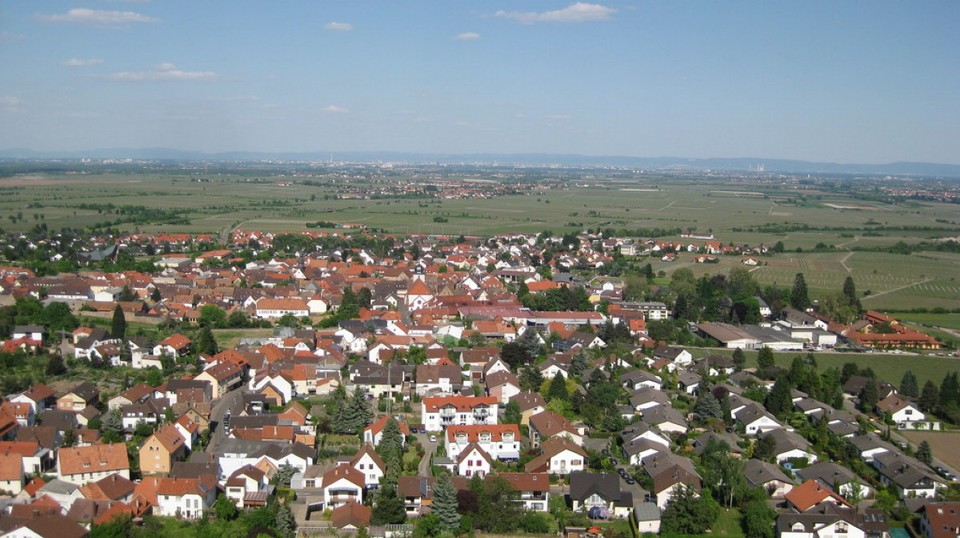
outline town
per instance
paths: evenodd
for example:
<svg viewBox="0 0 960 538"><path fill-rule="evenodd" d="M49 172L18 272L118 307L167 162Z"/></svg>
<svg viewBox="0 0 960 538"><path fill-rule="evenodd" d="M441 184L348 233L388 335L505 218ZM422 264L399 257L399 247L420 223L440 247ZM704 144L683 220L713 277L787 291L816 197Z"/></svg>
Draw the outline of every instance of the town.
<svg viewBox="0 0 960 538"><path fill-rule="evenodd" d="M349 532L372 536L439 536L479 532L624 537L653 533L692 535L718 531L760 538L800 538L832 533L883 538L909 527L932 538L940 527L956 528L957 489L955 468L937 457L927 440L914 444L902 433L938 431L960 421L960 385L956 368L921 379L907 366L901 379L883 379L863 360L823 369L816 364L838 350L910 355L913 370L950 352L952 345L863 305L852 280L837 283L837 292L814 303L799 272L790 288L760 287L750 272L782 249L774 245L732 246L703 233L684 233L679 241L605 235L600 230L562 235L512 233L488 238L379 234L367 230L278 233L234 229L224 244L211 234L124 234L73 239L39 229L7 238L7 259L39 253L56 264L75 264L75 271L42 274L18 265L0 266L4 404L0 408L0 468L7 512L0 524L41 535L126 535L139 528L175 530L163 518L216 528L218 534L265 526L274 537ZM671 261L680 255L697 264L732 258L739 262L728 273L696 278L688 268L657 276L647 260Z"/></svg>

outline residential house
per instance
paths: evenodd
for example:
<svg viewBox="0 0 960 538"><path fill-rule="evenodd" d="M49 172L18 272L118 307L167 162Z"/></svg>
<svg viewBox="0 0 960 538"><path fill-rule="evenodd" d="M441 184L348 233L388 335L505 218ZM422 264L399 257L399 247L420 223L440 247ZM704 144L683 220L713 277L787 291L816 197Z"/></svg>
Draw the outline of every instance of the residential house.
<svg viewBox="0 0 960 538"><path fill-rule="evenodd" d="M550 480L547 473L532 473L505 472L487 475L487 480L497 477L502 478L514 488L519 494L517 502L523 505L524 509L528 511L545 512L549 511Z"/></svg>
<svg viewBox="0 0 960 538"><path fill-rule="evenodd" d="M378 488L381 480L385 474L386 468L384 461L375 450L372 444L364 444L349 462L349 465L361 472L364 477L365 488L368 490Z"/></svg>
<svg viewBox="0 0 960 538"><path fill-rule="evenodd" d="M744 465L744 476L748 484L752 487L764 489L771 498L776 500L783 499L786 494L790 492L795 485L794 481L783 473L778 466L770 463L755 459L748 459Z"/></svg>
<svg viewBox="0 0 960 538"><path fill-rule="evenodd" d="M528 425L531 417L546 410L546 403L543 397L539 394L535 392L522 392L510 399L516 401L519 406L521 414L521 425Z"/></svg>
<svg viewBox="0 0 960 538"><path fill-rule="evenodd" d="M130 470L125 443L114 443L110 444L94 445L79 447L61 447L58 451L57 477L61 480L79 485L97 481L116 472L125 478L130 479Z"/></svg>
<svg viewBox="0 0 960 538"><path fill-rule="evenodd" d="M100 391L92 384L87 382L83 382L73 387L67 394L57 399L57 409L63 411L72 411L77 412L81 411L88 406L96 405L99 401Z"/></svg>
<svg viewBox="0 0 960 538"><path fill-rule="evenodd" d="M156 356L167 356L176 359L189 354L192 342L191 339L182 334L176 333L160 341L152 350L152 354Z"/></svg>
<svg viewBox="0 0 960 538"><path fill-rule="evenodd" d="M214 476L208 474L195 478L168 478L164 477L155 479L157 483L156 492L157 503L154 507L155 515L188 519L198 519L211 509L216 500L218 491L217 481Z"/></svg>
<svg viewBox="0 0 960 538"><path fill-rule="evenodd" d="M831 488L845 498L858 498L863 499L872 497L873 491L869 483L862 480L848 468L833 462L826 461L817 463L805 467L796 469L795 472L801 480L815 480L824 486Z"/></svg>
<svg viewBox="0 0 960 538"><path fill-rule="evenodd" d="M575 472L570 474L570 495L573 511L585 510L590 514L595 514L599 518L615 517L620 518L627 518L633 507L633 497L631 492L621 490L621 480L618 475L611 473L599 473Z"/></svg>
<svg viewBox="0 0 960 538"><path fill-rule="evenodd" d="M916 403L909 399L899 394L893 393L879 401L876 405L876 410L880 416L885 416L889 414L890 418L896 423L900 429L912 429L916 422L922 422L926 420L925 414L921 411Z"/></svg>
<svg viewBox="0 0 960 538"><path fill-rule="evenodd" d="M186 458L188 450L185 440L175 424L166 424L147 438L139 450L139 460L141 472L145 474L166 474L170 472L175 461L182 461Z"/></svg>
<svg viewBox="0 0 960 538"><path fill-rule="evenodd" d="M383 435L383 429L390 417L385 415L364 428L363 437L363 442L378 447ZM397 421L402 436L401 439L401 444L405 445L407 435L410 435L410 430L405 421Z"/></svg>
<svg viewBox="0 0 960 538"><path fill-rule="evenodd" d="M806 511L816 506L824 504L831 504L849 506L849 503L840 495L829 488L812 479L804 481L801 485L792 488L784 497L788 507L792 508L800 512Z"/></svg>
<svg viewBox="0 0 960 538"><path fill-rule="evenodd" d="M535 448L539 446L544 440L556 437L566 437L578 444L582 444L583 437L570 421L558 414L548 411L544 411L531 417L529 425L529 431L531 446Z"/></svg>
<svg viewBox="0 0 960 538"><path fill-rule="evenodd" d="M328 471L323 475L321 488L323 492L324 509L334 509L349 502L355 502L362 503L366 484L366 478L362 472L349 465L339 465Z"/></svg>
<svg viewBox="0 0 960 538"><path fill-rule="evenodd" d="M518 460L520 455L520 442L521 438L519 427L515 424L494 424L490 425L477 425L463 426L453 425L447 426L444 439L447 458L456 460L460 453L472 443L478 444L491 458L501 460Z"/></svg>
<svg viewBox="0 0 960 538"><path fill-rule="evenodd" d="M458 475L468 477L478 475L482 477L491 471L493 464L493 460L489 454L477 443L470 443L460 451L454 461L456 471Z"/></svg>
<svg viewBox="0 0 960 538"><path fill-rule="evenodd" d="M194 377L194 381L205 381L210 383L212 390L215 399L223 397L226 393L241 385L243 371L238 365L228 362L221 362L205 370Z"/></svg>
<svg viewBox="0 0 960 538"><path fill-rule="evenodd" d="M956 538L960 533L960 502L929 502L923 505L920 511L920 521L919 525L924 538Z"/></svg>
<svg viewBox="0 0 960 538"><path fill-rule="evenodd" d="M558 475L563 475L573 472L578 472L587 469L588 463L588 455L579 443L564 437L546 439L541 445L541 454L526 464L525 469L528 473L546 473Z"/></svg>
<svg viewBox="0 0 960 538"><path fill-rule="evenodd" d="M421 402L421 415L424 426L428 431L440 431L444 426L452 425L497 424L498 403L496 397L486 396L439 396L437 397L425 397Z"/></svg>
<svg viewBox="0 0 960 538"><path fill-rule="evenodd" d="M944 480L933 473L928 467L917 460L897 452L876 454L872 465L878 470L882 484L895 487L901 498L918 497L935 498L938 490L944 486Z"/></svg>
<svg viewBox="0 0 960 538"><path fill-rule="evenodd" d="M330 514L332 527L342 532L354 532L360 529L369 527L372 515L372 508L354 501L350 501L335 508Z"/></svg>

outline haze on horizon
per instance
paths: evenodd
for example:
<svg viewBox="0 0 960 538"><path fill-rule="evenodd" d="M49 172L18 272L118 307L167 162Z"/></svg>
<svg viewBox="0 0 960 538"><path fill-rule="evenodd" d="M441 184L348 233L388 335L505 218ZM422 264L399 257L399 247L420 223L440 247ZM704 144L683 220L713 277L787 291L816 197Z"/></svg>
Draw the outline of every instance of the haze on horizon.
<svg viewBox="0 0 960 538"><path fill-rule="evenodd" d="M0 147L47 151L163 147L202 152L388 151L422 153L536 153L596 155L772 158L845 163L912 161L960 164L960 32L960 3L949 1L804 2L522 1L312 2L88 0L39 2L16 1L0 5Z"/></svg>

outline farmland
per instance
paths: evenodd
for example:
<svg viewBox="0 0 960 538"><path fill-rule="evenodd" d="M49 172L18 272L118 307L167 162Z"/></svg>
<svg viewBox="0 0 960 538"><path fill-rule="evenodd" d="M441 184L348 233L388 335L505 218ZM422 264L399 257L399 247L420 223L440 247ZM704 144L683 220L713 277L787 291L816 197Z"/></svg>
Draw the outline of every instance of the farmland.
<svg viewBox="0 0 960 538"><path fill-rule="evenodd" d="M298 175L289 169L265 168L220 169L213 174L198 165L192 169L15 174L0 180L0 221L6 230L28 229L41 223L52 229L67 227L102 229L106 224L125 232L221 233L234 228L272 232L299 231L318 221L359 224L389 233L485 236L515 232L569 232L587 229L636 230L693 230L712 234L724 244L784 244L785 253L767 257L751 272L761 284L789 286L797 272L803 273L813 296L838 290L846 276L852 275L865 307L879 309L960 308L960 253L928 251L899 254L876 251L901 242L909 244L960 235L955 204L911 200L889 203L815 185L738 179L710 180L675 177L608 177L598 172L576 174L537 170L535 180L516 175L505 181L501 170L448 174L437 180L432 171L337 170ZM719 264L693 264L690 255L671 263L650 260L657 272L689 267L697 274L725 272L740 264L739 256L721 257ZM683 240L676 235L661 235L657 238Z"/></svg>

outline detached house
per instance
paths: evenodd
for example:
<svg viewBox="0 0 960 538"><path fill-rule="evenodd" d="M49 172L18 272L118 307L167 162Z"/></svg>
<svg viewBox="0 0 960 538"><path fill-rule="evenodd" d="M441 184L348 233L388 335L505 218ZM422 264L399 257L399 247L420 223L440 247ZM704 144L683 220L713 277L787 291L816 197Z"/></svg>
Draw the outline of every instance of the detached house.
<svg viewBox="0 0 960 538"><path fill-rule="evenodd" d="M205 473L198 478L159 478L156 489L157 505L153 508L156 515L189 519L196 519L201 517L212 507L216 500L218 491L216 477Z"/></svg>
<svg viewBox="0 0 960 538"><path fill-rule="evenodd" d="M335 467L323 475L321 488L323 492L324 504L324 509L334 509L349 502L357 502L362 504L366 482L366 478L363 473L349 465L341 465Z"/></svg>
<svg viewBox="0 0 960 538"><path fill-rule="evenodd" d="M587 467L588 455L579 443L574 442L566 438L550 438L541 444L541 454L526 464L525 470L529 473L543 473L564 475L570 473L584 471Z"/></svg>
<svg viewBox="0 0 960 538"><path fill-rule="evenodd" d="M223 397L226 393L240 385L242 381L242 370L238 365L227 362L222 362L205 370L194 377L194 381L204 381L209 382L212 387L214 399Z"/></svg>
<svg viewBox="0 0 960 538"><path fill-rule="evenodd" d="M167 424L147 438L139 451L139 459L141 472L145 474L166 474L170 472L174 461L183 461L187 454L187 447L184 439L176 426L172 424Z"/></svg>
<svg viewBox="0 0 960 538"><path fill-rule="evenodd" d="M446 427L445 444L446 454L448 458L455 460L464 449L472 443L477 443L492 459L507 460L515 460L519 458L520 452L520 434L519 427L515 424L457 426L453 425Z"/></svg>
<svg viewBox="0 0 960 538"><path fill-rule="evenodd" d="M177 333L166 338L153 347L152 353L156 356L168 356L174 358L180 358L190 353L191 339L181 334Z"/></svg>
<svg viewBox="0 0 960 538"><path fill-rule="evenodd" d="M81 411L88 406L94 405L99 402L100 393L96 386L88 382L84 382L77 385L69 392L57 400L57 409L63 411L73 411L77 412Z"/></svg>
<svg viewBox="0 0 960 538"><path fill-rule="evenodd" d="M93 445L81 447L61 447L58 451L57 475L61 480L79 485L100 480L114 473L118 473L125 478L130 479L129 465L125 443L115 443L113 444Z"/></svg>
<svg viewBox="0 0 960 538"><path fill-rule="evenodd" d="M894 393L881 400L876 405L876 410L880 416L890 415L891 419L902 429L908 428L912 429L913 423L925 421L925 414L921 411L916 403L898 394Z"/></svg>
<svg viewBox="0 0 960 538"><path fill-rule="evenodd" d="M620 487L621 481L618 475L611 473L597 473L575 472L570 474L570 495L572 502L572 507L575 512L583 509L599 518L606 518L610 517L625 518L629 516L629 512L633 509L633 500L632 493L628 491L622 491Z"/></svg>

